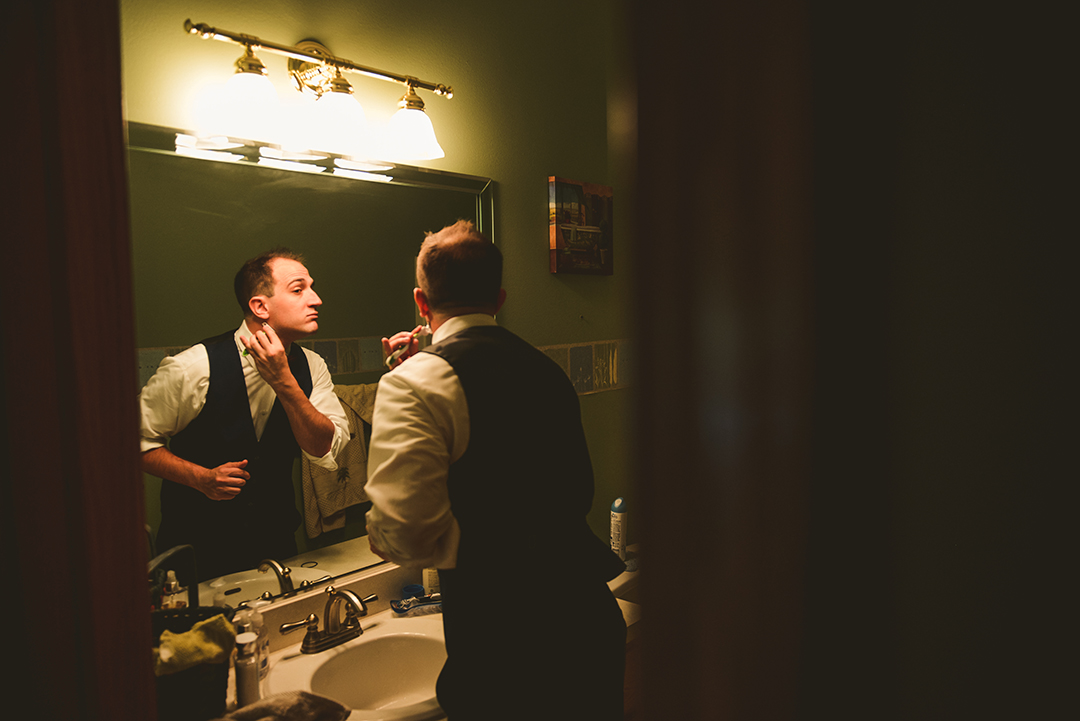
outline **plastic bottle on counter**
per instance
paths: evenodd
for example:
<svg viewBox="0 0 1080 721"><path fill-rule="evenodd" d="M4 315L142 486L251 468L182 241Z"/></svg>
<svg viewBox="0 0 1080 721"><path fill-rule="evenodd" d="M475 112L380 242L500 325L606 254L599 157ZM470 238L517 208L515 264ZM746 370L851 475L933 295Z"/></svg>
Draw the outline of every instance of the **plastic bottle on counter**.
<svg viewBox="0 0 1080 721"><path fill-rule="evenodd" d="M423 587L425 595L429 595L441 592L439 578L437 569L431 568L423 569Z"/></svg>
<svg viewBox="0 0 1080 721"><path fill-rule="evenodd" d="M251 704L260 699L260 691L258 661L258 635L252 632L248 631L236 635L236 644L237 654L234 666L237 708L241 708Z"/></svg>
<svg viewBox="0 0 1080 721"><path fill-rule="evenodd" d="M611 550L617 554L621 560L627 561L626 548L626 523L625 502L622 497L617 497L611 505L611 517L610 526Z"/></svg>
<svg viewBox="0 0 1080 721"><path fill-rule="evenodd" d="M186 588L181 588L173 570L168 570L162 591L161 604L161 609L181 609L187 607L187 597Z"/></svg>
<svg viewBox="0 0 1080 721"><path fill-rule="evenodd" d="M247 604L251 610L252 630L258 637L258 651L259 677L264 682L269 672L269 633L260 610L271 604L266 600L257 600Z"/></svg>
<svg viewBox="0 0 1080 721"><path fill-rule="evenodd" d="M264 679L268 673L269 645L269 635L260 611L253 604L244 604L235 612L232 621L238 635L247 632L254 634L257 640L256 647L256 663L260 673L260 679Z"/></svg>

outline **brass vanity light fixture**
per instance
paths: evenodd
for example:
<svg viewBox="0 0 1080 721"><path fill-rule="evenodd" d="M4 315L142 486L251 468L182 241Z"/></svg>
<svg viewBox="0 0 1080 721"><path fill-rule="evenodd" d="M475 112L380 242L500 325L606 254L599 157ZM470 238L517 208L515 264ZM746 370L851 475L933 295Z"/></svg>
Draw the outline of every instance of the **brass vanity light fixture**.
<svg viewBox="0 0 1080 721"><path fill-rule="evenodd" d="M288 70L297 90L316 96L315 108L322 146L333 146L317 148L355 157L373 154L387 160L417 160L441 158L444 154L435 137L431 122L424 111L424 103L416 93L417 88L448 98L453 98L453 89L448 86L360 65L346 59L335 56L324 46L313 40L305 40L292 47L253 36L195 23L189 19L184 22L185 31L205 39L214 39L239 44L245 47L244 55L236 63L237 75L262 79L271 89L264 64L255 56L255 50L263 50L288 57ZM386 145L378 150L363 146L366 122L363 111L353 95L351 85L342 75L343 71L403 84L407 90L399 104L399 110L390 120Z"/></svg>
<svg viewBox="0 0 1080 721"><path fill-rule="evenodd" d="M237 73L255 75L265 77L267 73L265 66L254 54L254 50L252 44L244 44L245 52L243 56L236 61L235 65L237 69Z"/></svg>

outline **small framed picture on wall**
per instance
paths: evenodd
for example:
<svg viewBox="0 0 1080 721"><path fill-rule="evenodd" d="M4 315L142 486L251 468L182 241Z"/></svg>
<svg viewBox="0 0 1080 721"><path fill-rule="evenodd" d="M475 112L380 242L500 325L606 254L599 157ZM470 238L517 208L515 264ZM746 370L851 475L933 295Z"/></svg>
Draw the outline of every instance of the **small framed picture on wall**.
<svg viewBox="0 0 1080 721"><path fill-rule="evenodd" d="M550 176L549 181L549 226L550 272L564 274L613 275L613 270L613 193L610 187L597 184L576 181Z"/></svg>

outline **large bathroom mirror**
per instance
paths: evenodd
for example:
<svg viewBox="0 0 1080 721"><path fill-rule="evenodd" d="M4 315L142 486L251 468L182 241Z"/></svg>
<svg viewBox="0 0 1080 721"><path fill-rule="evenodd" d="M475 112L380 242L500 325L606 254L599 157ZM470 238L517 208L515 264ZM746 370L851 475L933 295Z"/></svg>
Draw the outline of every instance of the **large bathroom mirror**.
<svg viewBox="0 0 1080 721"><path fill-rule="evenodd" d="M163 358L201 340L238 327L243 316L231 289L234 275L244 260L279 244L303 253L322 302L319 333L303 343L324 357L338 387L375 384L383 371L380 338L417 324L411 293L414 283L414 261L425 232L437 230L460 219L472 219L490 238L493 221L493 184L487 179L397 165L358 166L327 157L294 164L252 144L207 152L177 144L177 130L133 123L128 126L130 204L140 389ZM367 549L363 519L366 503L347 509L345 525L310 537L304 522L297 531L299 555L291 565L297 581L331 578L379 562ZM157 532L161 480L146 475L147 517L151 541ZM305 514L300 461L293 470L299 512Z"/></svg>

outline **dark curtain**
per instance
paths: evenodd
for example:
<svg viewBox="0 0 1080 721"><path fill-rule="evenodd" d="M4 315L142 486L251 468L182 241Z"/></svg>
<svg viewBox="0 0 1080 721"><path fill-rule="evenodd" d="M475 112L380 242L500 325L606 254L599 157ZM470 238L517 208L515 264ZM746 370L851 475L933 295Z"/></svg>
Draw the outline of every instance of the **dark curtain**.
<svg viewBox="0 0 1080 721"><path fill-rule="evenodd" d="M146 579L147 543L143 528L142 483L138 463L134 331L120 80L119 12L115 0L18 0L5 6L4 66L10 69L5 113L4 280L1 284L3 358L2 387L4 415L2 525L7 559L5 596L9 694L6 705L13 718L88 719L145 721L154 717Z"/></svg>
<svg viewBox="0 0 1080 721"><path fill-rule="evenodd" d="M1048 717L1068 684L1060 654L1068 525L1049 516L1074 475L1065 346L1076 324L1065 255L1076 234L1062 219L1070 206L1065 119L1068 22L1043 6L995 8L973 3L631 2L638 107L635 230L637 379L636 477L643 515L643 690L648 719L931 719Z"/></svg>

